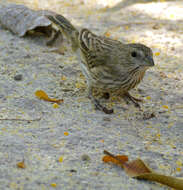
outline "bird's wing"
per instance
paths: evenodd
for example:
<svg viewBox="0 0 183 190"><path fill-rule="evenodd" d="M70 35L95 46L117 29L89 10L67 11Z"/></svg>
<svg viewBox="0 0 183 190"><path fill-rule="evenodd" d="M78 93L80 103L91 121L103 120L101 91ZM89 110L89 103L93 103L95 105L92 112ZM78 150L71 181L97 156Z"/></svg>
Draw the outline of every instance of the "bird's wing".
<svg viewBox="0 0 183 190"><path fill-rule="evenodd" d="M86 61L85 65L86 63L90 69L91 68L98 66L102 64L107 64L109 60L110 58L111 60L111 52L115 50L120 44L121 46L121 42L104 37L95 35L87 29L82 29L79 35L79 46L83 56Z"/></svg>

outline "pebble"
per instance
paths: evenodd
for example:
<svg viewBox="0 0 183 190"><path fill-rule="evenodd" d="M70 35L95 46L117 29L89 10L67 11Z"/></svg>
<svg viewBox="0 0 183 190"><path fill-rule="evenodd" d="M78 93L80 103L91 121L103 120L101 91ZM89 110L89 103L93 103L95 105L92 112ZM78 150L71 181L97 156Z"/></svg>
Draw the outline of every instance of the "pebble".
<svg viewBox="0 0 183 190"><path fill-rule="evenodd" d="M14 80L17 81L21 81L23 77L22 74L18 74L14 76Z"/></svg>

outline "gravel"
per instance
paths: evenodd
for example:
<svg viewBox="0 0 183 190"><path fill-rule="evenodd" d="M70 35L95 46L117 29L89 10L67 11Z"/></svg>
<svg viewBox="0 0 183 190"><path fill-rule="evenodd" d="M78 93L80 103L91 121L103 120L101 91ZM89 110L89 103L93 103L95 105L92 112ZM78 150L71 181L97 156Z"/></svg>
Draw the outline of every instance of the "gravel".
<svg viewBox="0 0 183 190"><path fill-rule="evenodd" d="M117 190L142 190L168 190L168 188L155 183L133 179L129 178L121 168L102 162L103 153L104 149L115 154L127 154L131 160L139 157L147 162L150 167L163 174L179 177L183 177L183 169L180 163L183 163L183 103L183 76L182 55L183 49L182 44L183 40L182 31L183 23L175 19L164 19L160 17L167 14L168 9L174 10L175 18L179 17L178 11L181 6L178 1L167 1L165 6L160 7L157 12L150 11L150 7L156 6L156 1L151 3L131 4L122 8L124 11L114 9L102 11L93 11L92 17L86 17L87 12L81 12L83 4L77 6L78 10L68 6L63 10L72 9L69 19L74 18L73 23L79 27L87 27L98 34L109 32L112 37L123 41L144 43L153 49L156 66L147 72L143 82L131 93L144 99L140 110L132 105L128 105L121 99L114 97L110 100L101 100L106 106L114 108L114 114L108 115L94 109L86 95L86 85L76 57L71 52L66 39L60 48L66 49L64 55L53 52L51 48L45 46L45 36L28 36L24 38L20 38L0 27L0 145L0 189L6 190L10 189L29 190L47 189L78 190L104 190L108 189ZM51 97L65 100L57 109L51 103L38 99L35 95L36 90L43 90ZM24 159L26 169L17 168L16 164Z"/></svg>

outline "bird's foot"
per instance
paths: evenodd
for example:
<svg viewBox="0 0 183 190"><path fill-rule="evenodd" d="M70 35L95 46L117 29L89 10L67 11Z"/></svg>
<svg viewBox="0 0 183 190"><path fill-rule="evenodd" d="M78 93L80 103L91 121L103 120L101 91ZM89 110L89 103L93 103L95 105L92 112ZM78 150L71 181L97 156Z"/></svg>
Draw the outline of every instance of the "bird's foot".
<svg viewBox="0 0 183 190"><path fill-rule="evenodd" d="M98 100L93 97L89 96L89 98L90 98L92 102L95 106L96 109L101 111L107 114L112 114L113 113L113 109L108 109L100 104L99 100Z"/></svg>
<svg viewBox="0 0 183 190"><path fill-rule="evenodd" d="M103 98L107 100L110 98L110 94L107 92L103 93L102 99Z"/></svg>
<svg viewBox="0 0 183 190"><path fill-rule="evenodd" d="M135 106L136 107L140 108L140 104L137 102L143 102L143 100L141 99L136 98L132 96L127 92L124 94L124 98L128 104L130 99L130 101L132 101Z"/></svg>

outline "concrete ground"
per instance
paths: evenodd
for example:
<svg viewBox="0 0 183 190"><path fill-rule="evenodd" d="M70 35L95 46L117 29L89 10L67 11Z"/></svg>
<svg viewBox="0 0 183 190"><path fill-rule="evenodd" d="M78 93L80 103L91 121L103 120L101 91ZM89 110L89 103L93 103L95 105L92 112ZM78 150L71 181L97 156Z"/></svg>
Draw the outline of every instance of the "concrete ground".
<svg viewBox="0 0 183 190"><path fill-rule="evenodd" d="M141 104L142 112L131 104L127 105L124 100L114 97L109 100L101 100L106 106L114 108L114 114L108 115L94 109L86 95L86 84L76 57L70 50L65 40L62 46L65 50L64 55L50 52L51 48L45 46L45 37L31 36L20 38L0 26L0 189L39 190L55 189L62 190L135 190L165 190L170 189L159 184L129 178L121 168L102 162L103 150L105 149L115 154L127 154L131 160L139 157L147 162L150 167L163 174L179 177L183 177L183 78L183 59L182 55L183 49L183 28L182 1L165 1L121 1L112 6L108 0L109 8L101 1L95 8L91 1L60 1L60 3L56 0L51 3L47 1L42 5L43 1L28 2L24 1L12 1L26 4L33 8L49 8L62 14L71 20L73 24L79 28L86 27L98 34L103 34L127 43L134 42L143 43L152 48L156 66L148 71L142 83L135 89L130 92L137 97L141 97L145 102ZM52 103L37 99L34 91L42 89L52 98L63 98L64 102L56 109ZM24 159L26 169L17 168L16 164ZM17 80L15 76L21 74L23 79ZM11 120L1 120L6 118ZM155 117L151 118L152 113Z"/></svg>

